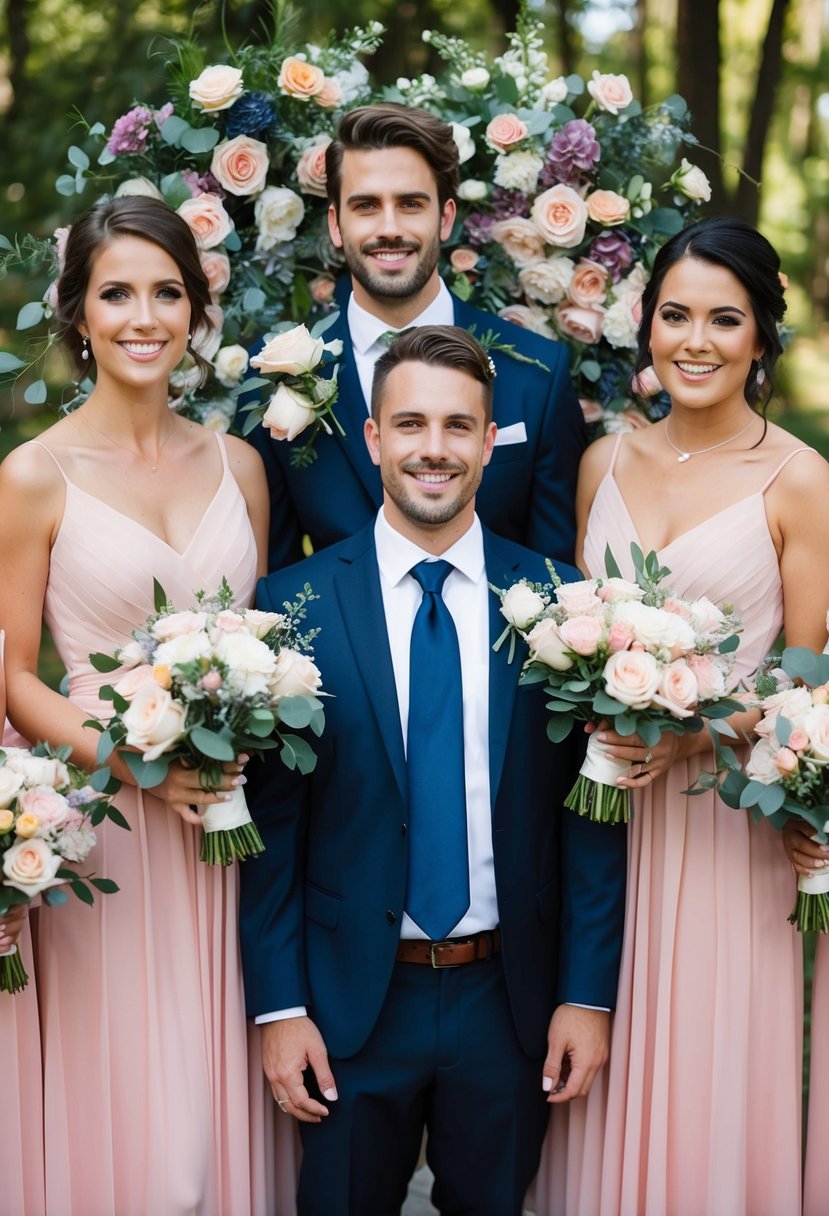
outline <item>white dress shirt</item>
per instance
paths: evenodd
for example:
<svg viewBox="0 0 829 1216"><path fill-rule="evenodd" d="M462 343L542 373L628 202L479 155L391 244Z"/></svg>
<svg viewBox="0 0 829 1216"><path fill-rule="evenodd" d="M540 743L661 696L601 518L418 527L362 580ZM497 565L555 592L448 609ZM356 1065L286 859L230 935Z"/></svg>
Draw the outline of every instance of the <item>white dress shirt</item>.
<svg viewBox="0 0 829 1216"><path fill-rule="evenodd" d="M374 367L377 361L388 347L382 336L390 332L399 332L360 306L352 292L347 305L347 321L352 343L356 368L369 414ZM454 325L454 308L452 298L446 284L440 280L438 293L434 300L414 319L405 328L423 325Z"/></svg>

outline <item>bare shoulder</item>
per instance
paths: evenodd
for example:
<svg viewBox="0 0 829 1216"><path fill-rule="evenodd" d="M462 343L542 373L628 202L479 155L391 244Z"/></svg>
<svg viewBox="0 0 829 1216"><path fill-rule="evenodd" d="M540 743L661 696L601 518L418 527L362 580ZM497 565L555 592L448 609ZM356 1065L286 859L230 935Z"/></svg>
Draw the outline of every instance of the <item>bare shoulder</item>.
<svg viewBox="0 0 829 1216"><path fill-rule="evenodd" d="M58 463L59 457L51 455L45 448L52 448L57 427L52 427L43 433L42 442L28 441L13 449L0 464L0 486L5 493L9 492L35 499L62 486L63 479ZM55 448L59 448L59 443L54 443Z"/></svg>
<svg viewBox="0 0 829 1216"><path fill-rule="evenodd" d="M820 495L824 506L829 488L829 462L819 453L779 426L770 423L767 436L770 442L769 459L772 466L770 473L776 475L769 492L777 496L783 491L787 498L796 500L802 503L809 501L816 495Z"/></svg>
<svg viewBox="0 0 829 1216"><path fill-rule="evenodd" d="M601 437L588 445L582 456L580 464L580 475L600 478L608 471L618 436L608 434Z"/></svg>
<svg viewBox="0 0 829 1216"><path fill-rule="evenodd" d="M264 468L261 456L251 444L240 438L226 434L222 436L230 465L236 475L241 476L254 476L262 472Z"/></svg>

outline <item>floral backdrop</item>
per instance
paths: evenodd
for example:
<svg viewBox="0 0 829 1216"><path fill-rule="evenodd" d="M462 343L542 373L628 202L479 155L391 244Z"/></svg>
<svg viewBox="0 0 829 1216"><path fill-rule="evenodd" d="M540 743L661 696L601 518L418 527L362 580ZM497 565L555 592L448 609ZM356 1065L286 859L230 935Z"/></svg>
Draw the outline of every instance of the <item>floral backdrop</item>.
<svg viewBox="0 0 829 1216"><path fill-rule="evenodd" d="M451 124L459 152L461 180L457 221L443 252L442 273L455 293L526 328L568 343L577 390L589 421L611 429L664 412L662 396L634 396L631 379L641 294L659 245L692 220L711 193L704 173L681 155L694 141L685 102L676 95L643 110L624 76L595 72L586 83L580 76L551 78L538 21L524 8L504 54L491 60L459 40L423 31L447 66L441 78L425 75L380 89L360 60L381 48L384 29L376 22L319 45L290 46L282 25L268 45L243 45L224 64L208 63L198 43L182 43L169 71L170 100L157 111L139 102L107 130L99 122L68 153L68 171L57 176L56 190L72 202L72 211L114 194L143 193L162 197L185 218L197 237L212 294L211 329L193 336L213 372L201 386L196 367L183 363L171 381L171 406L219 430L230 426L251 343L285 323L315 320L335 308L334 287L344 262L327 235L324 151L346 109L384 99L424 107ZM21 308L17 329L48 328L29 362L0 351L0 376L13 380L37 366L57 336L48 329L54 305L54 284L43 298ZM56 277L67 230L62 227L51 240L0 237L0 265L45 262ZM33 405L47 400L46 382L35 378L23 395ZM90 384L66 386L64 409L83 401Z"/></svg>

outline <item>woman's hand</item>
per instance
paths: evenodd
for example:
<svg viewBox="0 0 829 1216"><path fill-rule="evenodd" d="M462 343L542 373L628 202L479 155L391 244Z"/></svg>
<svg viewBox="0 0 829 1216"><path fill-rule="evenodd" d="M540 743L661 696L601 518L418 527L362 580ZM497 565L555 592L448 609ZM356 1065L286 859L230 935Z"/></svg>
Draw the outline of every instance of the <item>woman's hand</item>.
<svg viewBox="0 0 829 1216"><path fill-rule="evenodd" d="M17 944L28 915L28 904L19 904L14 906L0 918L0 954L8 953Z"/></svg>
<svg viewBox="0 0 829 1216"><path fill-rule="evenodd" d="M607 748L606 756L635 765L630 776L619 778L618 785L623 788L636 789L647 788L674 764L686 754L683 745L684 735L664 731L656 745L648 746L638 734L623 736L610 729L605 722L597 728L596 737Z"/></svg>
<svg viewBox="0 0 829 1216"><path fill-rule="evenodd" d="M813 839L813 829L801 821L792 820L785 825L782 831L783 846L794 871L798 876L811 877L823 871L829 864L829 844L821 844Z"/></svg>
<svg viewBox="0 0 829 1216"><path fill-rule="evenodd" d="M197 769L185 766L181 761L172 762L164 781L151 789L151 793L168 802L172 810L186 822L197 826L203 822L197 808L228 800L232 790L246 782L242 769L250 757L244 753L234 761L221 764L223 774L217 791L209 791L202 788Z"/></svg>

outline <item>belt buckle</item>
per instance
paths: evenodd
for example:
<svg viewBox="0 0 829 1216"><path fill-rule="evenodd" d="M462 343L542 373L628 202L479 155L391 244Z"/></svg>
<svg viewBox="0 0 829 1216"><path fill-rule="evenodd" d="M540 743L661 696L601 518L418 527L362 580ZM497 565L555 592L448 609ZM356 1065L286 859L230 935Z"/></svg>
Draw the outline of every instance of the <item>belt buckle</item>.
<svg viewBox="0 0 829 1216"><path fill-rule="evenodd" d="M459 963L443 962L436 960L435 951L439 947L453 944L448 942L431 942L429 948L430 963L433 969L451 969L456 968L462 964Z"/></svg>

